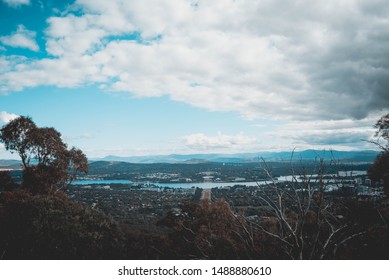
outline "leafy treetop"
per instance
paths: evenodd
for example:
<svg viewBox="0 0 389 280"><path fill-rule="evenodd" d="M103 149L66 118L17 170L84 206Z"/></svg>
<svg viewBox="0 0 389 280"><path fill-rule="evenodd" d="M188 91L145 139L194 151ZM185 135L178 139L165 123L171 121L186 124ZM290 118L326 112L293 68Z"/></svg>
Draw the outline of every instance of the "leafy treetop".
<svg viewBox="0 0 389 280"><path fill-rule="evenodd" d="M20 116L2 127L0 131L0 142L4 143L6 149L12 153L17 152L21 159L24 168L23 179L23 185L32 191L39 193L62 189L68 182L74 180L78 172L88 173L88 163L85 154L80 150L73 147L69 150L61 138L61 134L55 129L51 127L46 127L40 128L28 117Z"/></svg>

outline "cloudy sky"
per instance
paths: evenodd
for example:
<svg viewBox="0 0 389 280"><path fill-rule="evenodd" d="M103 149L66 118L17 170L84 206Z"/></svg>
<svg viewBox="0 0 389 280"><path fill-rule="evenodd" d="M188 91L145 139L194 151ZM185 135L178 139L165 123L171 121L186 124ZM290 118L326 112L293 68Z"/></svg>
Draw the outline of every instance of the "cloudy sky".
<svg viewBox="0 0 389 280"><path fill-rule="evenodd" d="M327 148L349 150L375 148L362 140L373 136L373 123L389 109L389 6L386 0L302 0L298 1L270 0L255 1L249 0L109 0L0 0L0 126L19 115L28 115L40 126L52 126L61 132L65 141L84 150L89 157L99 157L111 154L123 155L256 152L273 150L312 149ZM0 159L13 157L0 146Z"/></svg>

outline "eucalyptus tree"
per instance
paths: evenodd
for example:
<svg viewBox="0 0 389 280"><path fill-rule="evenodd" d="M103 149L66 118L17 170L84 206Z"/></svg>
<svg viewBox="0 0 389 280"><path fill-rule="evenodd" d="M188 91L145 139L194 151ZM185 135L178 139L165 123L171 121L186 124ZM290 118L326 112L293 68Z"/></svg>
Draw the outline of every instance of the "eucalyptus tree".
<svg viewBox="0 0 389 280"><path fill-rule="evenodd" d="M69 150L63 141L59 132L55 129L51 127L46 127L40 128L28 117L21 116L11 121L0 129L0 141L4 143L6 149L12 153L16 152L20 156L23 166L23 186L34 193L47 193L60 190L66 186L68 182L75 179L78 172L88 173L88 165L86 156L82 151L73 147Z"/></svg>
<svg viewBox="0 0 389 280"><path fill-rule="evenodd" d="M376 145L380 148L381 152L376 158L372 166L369 168L368 173L369 177L375 182L383 181L383 185L386 193L389 194L389 113L384 115L375 123L374 127L377 129L375 133L376 140L370 142Z"/></svg>
<svg viewBox="0 0 389 280"><path fill-rule="evenodd" d="M21 116L11 121L6 125L1 128L0 133L0 141L4 143L6 150L8 150L12 153L17 152L20 157L22 161L23 167L26 168L30 165L31 156L33 155L32 148L31 133L38 128L37 127L30 117Z"/></svg>

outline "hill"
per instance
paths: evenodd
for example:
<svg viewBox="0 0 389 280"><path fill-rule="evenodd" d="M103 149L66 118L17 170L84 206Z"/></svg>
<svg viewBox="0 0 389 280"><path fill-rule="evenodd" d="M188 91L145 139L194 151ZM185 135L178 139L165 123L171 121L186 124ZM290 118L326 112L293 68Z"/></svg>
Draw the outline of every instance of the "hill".
<svg viewBox="0 0 389 280"><path fill-rule="evenodd" d="M21 161L17 160L1 160L0 158L0 169L21 169Z"/></svg>
<svg viewBox="0 0 389 280"><path fill-rule="evenodd" d="M293 155L293 160L313 160L318 159L331 160L331 159L349 162L373 162L379 151L366 150L362 151L354 151L304 150L306 151L293 152L268 152L248 153L226 154L195 154L181 155L177 154L149 156L136 156L126 157L111 155L103 158L93 159L96 161L115 161L137 163L185 163L189 164L210 162L233 163L240 163L257 162L263 159L269 161L289 161Z"/></svg>

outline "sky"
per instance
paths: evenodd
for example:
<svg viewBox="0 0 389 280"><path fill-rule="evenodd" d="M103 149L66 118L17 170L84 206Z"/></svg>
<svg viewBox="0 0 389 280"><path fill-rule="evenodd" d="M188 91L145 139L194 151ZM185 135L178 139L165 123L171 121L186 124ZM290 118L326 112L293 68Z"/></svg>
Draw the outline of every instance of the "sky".
<svg viewBox="0 0 389 280"><path fill-rule="evenodd" d="M90 159L114 154L120 156L207 153L229 153L315 149L359 150L376 148L364 140L372 139L374 132L373 124L389 110L389 7L386 0L296 0L292 1L276 0L253 1L249 0L131 0L0 0L0 127L19 115L30 116L39 127L56 127L67 144L82 149ZM15 158L16 155L9 153L0 143L0 158Z"/></svg>

